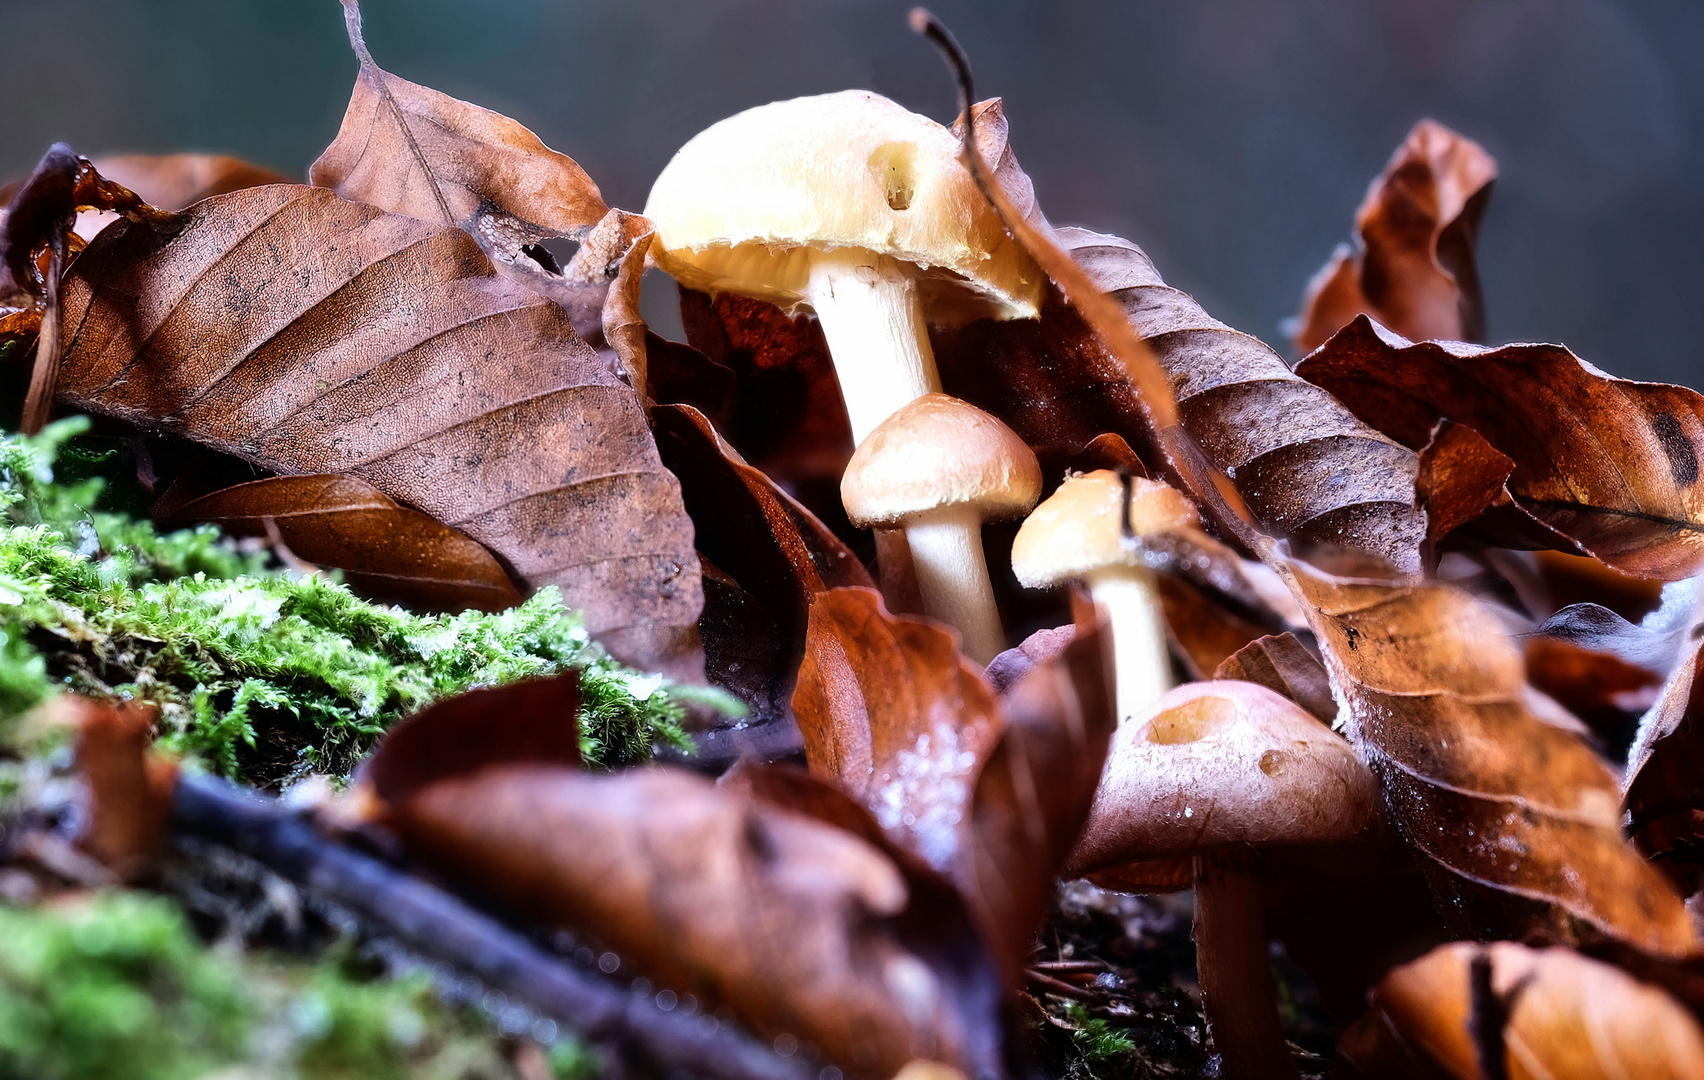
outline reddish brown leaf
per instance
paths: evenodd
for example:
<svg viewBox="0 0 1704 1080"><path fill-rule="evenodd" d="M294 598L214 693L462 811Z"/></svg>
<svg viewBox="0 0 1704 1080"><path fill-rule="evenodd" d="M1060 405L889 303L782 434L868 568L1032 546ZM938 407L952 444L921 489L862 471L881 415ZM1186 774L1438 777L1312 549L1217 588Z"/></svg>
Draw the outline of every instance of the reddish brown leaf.
<svg viewBox="0 0 1704 1080"><path fill-rule="evenodd" d="M1474 257L1480 221L1497 174L1496 162L1479 144L1430 119L1419 121L1371 187L1356 217L1357 248L1340 245L1330 261L1309 283L1293 344L1301 354L1311 351L1359 314L1367 314L1411 339L1483 340L1484 316Z"/></svg>
<svg viewBox="0 0 1704 1080"><path fill-rule="evenodd" d="M260 185L294 182L289 177L231 156L193 153L163 155L114 155L93 159L93 166L100 175L135 192L139 198L166 211L177 212L205 198ZM76 228L78 236L89 239L121 216L111 211L92 209L79 213Z"/></svg>
<svg viewBox="0 0 1704 1080"><path fill-rule="evenodd" d="M1700 483L1699 456L1704 450L1704 396L1684 387L1614 379L1555 345L1511 345L1491 350L1457 343L1411 343L1360 316L1296 368L1301 375L1334 393L1359 416L1410 447L1424 446L1440 418L1468 425L1516 463L1507 485L1519 508L1544 530L1552 530L1620 571L1673 581L1695 573L1704 555L1704 483Z"/></svg>
<svg viewBox="0 0 1704 1080"><path fill-rule="evenodd" d="M1392 816L1421 854L1446 922L1473 936L1518 936L1538 928L1560 942L1613 939L1659 955L1687 955L1698 947L1690 920L1673 889L1620 837L1618 788L1612 772L1577 735L1537 719L1526 703L1520 654L1493 614L1466 594L1445 586L1335 577L1297 562L1291 565L1335 685L1345 699L1347 732L1380 777Z"/></svg>
<svg viewBox="0 0 1704 1080"><path fill-rule="evenodd" d="M334 189L340 196L441 225L461 226L500 265L538 268L522 248L552 237L582 238L608 211L595 184L573 160L548 148L533 133L511 119L390 74L377 66L362 38L361 14L356 0L343 0L350 41L360 66L352 96L337 137L309 170L313 185Z"/></svg>
<svg viewBox="0 0 1704 1080"><path fill-rule="evenodd" d="M79 837L79 845L122 879L136 876L157 853L164 839L176 773L175 765L146 753L153 736L154 709L138 703L109 704L74 695L64 699L72 721L78 725L77 762L87 788L88 812Z"/></svg>
<svg viewBox="0 0 1704 1080"><path fill-rule="evenodd" d="M1629 753L1624 801L1635 845L1664 869L1688 895L1698 891L1704 869L1704 736L1704 623L1693 624L1690 648L1671 674L1658 699L1645 716Z"/></svg>
<svg viewBox="0 0 1704 1080"><path fill-rule="evenodd" d="M193 500L173 510L172 521L215 523L237 535L267 535L267 522L272 522L283 545L307 563L342 570L351 588L362 595L430 610L455 611L470 608L497 612L520 602L520 596L507 574L487 550L463 534L422 513L401 506L367 482L351 475L317 475L272 477L229 488Z"/></svg>
<svg viewBox="0 0 1704 1080"><path fill-rule="evenodd" d="M1263 636L1249 643L1224 661L1212 674L1212 678L1240 680L1258 684L1285 696L1325 723L1334 723L1338 712L1327 673L1321 663L1289 631L1278 635Z"/></svg>
<svg viewBox="0 0 1704 1080"><path fill-rule="evenodd" d="M1508 498L1504 484L1516 467L1514 461L1496 449L1472 428L1446 420L1441 422L1421 451L1416 486L1417 503L1426 514L1428 541L1435 544L1450 533L1478 517L1493 505Z"/></svg>
<svg viewBox="0 0 1704 1080"><path fill-rule="evenodd" d="M1456 941L1389 972L1370 995L1371 1010L1345 1035L1339 1052L1365 1077L1437 1080L1478 1080L1493 1075L1484 1069L1488 1055L1508 1080L1697 1080L1704 1077L1704 1034L1691 1014L1661 989L1641 983L1614 967L1560 948L1536 949L1506 942L1483 946ZM1486 973L1476 989L1476 967Z"/></svg>
<svg viewBox="0 0 1704 1080"><path fill-rule="evenodd" d="M322 189L278 185L210 198L184 213L182 232L168 243L146 228L109 227L79 259L66 281L67 346L60 400L194 440L281 474L345 472L469 535L499 555L528 586L559 585L568 604L583 611L588 630L630 663L691 678L698 663L694 630L703 598L690 530L675 478L662 467L636 397L576 338L562 309L500 278L466 233L344 201Z"/></svg>
<svg viewBox="0 0 1704 1080"><path fill-rule="evenodd" d="M1113 725L1104 631L1081 631L1056 659L1035 668L997 705L992 686L956 651L951 634L932 621L888 615L875 591L839 589L820 595L811 609L807 650L792 703L813 772L832 778L869 809L892 840L954 880L971 901L1010 975L1014 978L1045 905L1049 888L1080 828Z"/></svg>
<svg viewBox="0 0 1704 1080"><path fill-rule="evenodd" d="M759 623L767 622L774 643L762 659L736 634L704 630L712 680L743 695L764 687L757 698L747 698L762 712L781 709L791 692L791 678L804 647L808 611L815 595L827 588L874 585L861 562L814 515L780 489L766 474L746 463L720 436L704 415L685 405L658 405L653 411L654 430L664 463L681 479L700 552L763 611L756 624L735 593L719 586L716 598L729 604L714 611L707 600L705 618L729 619L761 634ZM757 664L764 673L759 677L738 676L726 660L742 667Z"/></svg>
<svg viewBox="0 0 1704 1080"><path fill-rule="evenodd" d="M593 777L567 765L574 739L571 678L484 691L433 706L383 740L362 776L376 814L401 836L411 854L526 917L595 935L620 957L622 968L703 1000L707 1009L725 1006L758 1034L814 1043L826 1059L857 1075L888 1076L914 1056L934 1057L974 1073L996 1066L1003 1049L994 982L977 956L949 956L947 944L964 933L920 909L911 878L884 851L853 832L754 798L751 792L664 767Z"/></svg>

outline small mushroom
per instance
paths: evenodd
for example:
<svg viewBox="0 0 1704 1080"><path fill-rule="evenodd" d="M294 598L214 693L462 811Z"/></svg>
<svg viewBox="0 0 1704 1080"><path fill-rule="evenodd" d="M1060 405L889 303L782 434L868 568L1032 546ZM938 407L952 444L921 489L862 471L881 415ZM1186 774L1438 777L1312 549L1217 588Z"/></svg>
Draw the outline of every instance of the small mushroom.
<svg viewBox="0 0 1704 1080"><path fill-rule="evenodd" d="M1344 740L1288 699L1256 684L1226 680L1184 685L1165 694L1139 720L1118 728L1085 829L1069 864L1076 875L1109 872L1114 879L1153 881L1161 892L1180 860L1190 860L1194 890L1198 974L1209 1025L1226 1080L1295 1076L1277 1014L1257 871L1251 857L1254 848L1339 844L1357 837L1375 821L1378 794L1373 776Z"/></svg>
<svg viewBox="0 0 1704 1080"><path fill-rule="evenodd" d="M1174 684L1162 608L1152 569L1144 561L1139 541L1198 523L1196 512L1183 495L1167 485L1139 477L1126 478L1108 469L1070 477L1024 521L1013 542L1012 567L1020 584L1040 589L1074 579L1084 582L1096 603L1108 612L1116 667L1116 706L1120 725L1129 721ZM1126 508L1130 533L1125 535Z"/></svg>
<svg viewBox="0 0 1704 1080"><path fill-rule="evenodd" d="M846 91L767 104L719 121L685 144L655 181L644 211L657 228L652 250L659 266L689 289L742 294L817 313L834 364L857 444L901 406L940 387L924 316L948 322L974 317L1035 317L1044 275L1003 228L958 156L959 140L947 128L868 91Z"/></svg>
<svg viewBox="0 0 1704 1080"><path fill-rule="evenodd" d="M982 523L1019 517L1036 504L1043 479L1034 453L1012 430L990 414L945 394L931 393L909 403L889 417L858 445L842 477L841 495L850 520L860 527L901 525L909 544L925 613L958 628L966 655L985 665L1005 647L1005 637L987 571L981 537Z"/></svg>

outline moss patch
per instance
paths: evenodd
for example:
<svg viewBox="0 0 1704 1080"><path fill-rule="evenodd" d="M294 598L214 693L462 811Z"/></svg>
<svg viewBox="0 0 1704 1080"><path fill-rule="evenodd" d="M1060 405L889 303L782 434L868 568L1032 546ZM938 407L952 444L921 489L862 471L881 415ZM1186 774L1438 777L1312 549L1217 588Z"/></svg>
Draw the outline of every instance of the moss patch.
<svg viewBox="0 0 1704 1080"><path fill-rule="evenodd" d="M657 678L626 670L605 655L551 588L506 613L423 616L361 600L342 585L319 575L299 576L272 565L265 551L246 550L209 525L161 534L149 523L102 507L101 452L74 443L88 421L72 417L34 437L0 436L0 739L18 748L17 717L59 689L153 701L161 708L163 743L226 774L273 785L313 771L343 775L392 722L438 698L472 688L573 668L583 672L583 750L595 764L614 766L648 758L655 742L687 747L677 692ZM55 459L95 476L55 483Z"/></svg>

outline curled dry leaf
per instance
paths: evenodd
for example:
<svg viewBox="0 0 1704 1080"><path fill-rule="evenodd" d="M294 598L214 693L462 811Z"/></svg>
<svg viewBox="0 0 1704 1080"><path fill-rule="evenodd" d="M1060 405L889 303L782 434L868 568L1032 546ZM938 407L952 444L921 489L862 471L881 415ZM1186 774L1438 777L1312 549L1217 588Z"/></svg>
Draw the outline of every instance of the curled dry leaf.
<svg viewBox="0 0 1704 1080"><path fill-rule="evenodd" d="M707 587L705 612L701 624L710 679L744 697L762 714L778 715L784 709L805 640L810 605L818 592L842 586L874 586L862 563L822 522L730 447L702 413L686 405L658 405L652 412L653 427L663 462L681 479L700 552L726 580Z"/></svg>
<svg viewBox="0 0 1704 1080"><path fill-rule="evenodd" d="M1507 529L1497 538L1507 546L1574 546L1624 572L1671 581L1692 575L1704 559L1704 485L1700 478L1700 453L1704 453L1704 396L1684 387L1619 379L1604 374L1558 345L1521 344L1489 349L1453 342L1412 343L1363 317L1359 317L1297 366L1298 374L1336 394L1356 414L1407 446L1423 447L1441 418L1468 425L1516 464L1507 486L1514 499L1513 513L1526 518L1525 545Z"/></svg>
<svg viewBox="0 0 1704 1080"><path fill-rule="evenodd" d="M1704 1034L1691 1014L1671 996L1609 965L1560 948L1536 949L1512 943L1477 944L1455 941L1390 971L1371 993L1369 1012L1346 1033L1339 1051L1363 1076L1439 1080L1479 1080L1496 1074L1512 1080L1694 1080L1704 1077ZM1488 968L1488 983L1475 990L1475 964ZM1493 1063L1482 1062L1486 1051L1502 1053Z"/></svg>
<svg viewBox="0 0 1704 1080"><path fill-rule="evenodd" d="M63 703L78 731L77 762L87 790L89 808L77 843L122 879L133 877L157 854L165 836L176 772L174 764L146 753L152 738L154 709L138 703L109 704L72 694Z"/></svg>
<svg viewBox="0 0 1704 1080"><path fill-rule="evenodd" d="M350 587L364 596L430 610L457 611L469 608L499 612L521 601L513 582L489 551L463 534L422 513L403 507L367 482L351 475L278 476L231 487L193 500L173 510L171 521L213 523L236 535L268 535L269 524L283 544L298 557L313 565L341 569Z"/></svg>
<svg viewBox="0 0 1704 1080"><path fill-rule="evenodd" d="M1419 121L1370 188L1356 216L1357 249L1342 245L1308 285L1293 343L1300 354L1311 351L1359 314L1367 314L1409 338L1475 341L1484 339L1484 314L1474 257L1480 222L1497 174L1496 162L1478 143L1430 119Z"/></svg>
<svg viewBox="0 0 1704 1080"><path fill-rule="evenodd" d="M542 722L548 734L561 731L562 710L532 711L529 697L550 691L538 684L483 692L476 701L435 705L398 730L408 745L381 742L365 775L390 778L375 809L415 856L522 914L554 925L595 932L614 952L661 985L731 1008L744 1024L770 1039L784 1035L815 1044L826 1058L856 1075L886 1076L920 1053L977 1073L998 1066L1001 1036L990 993L955 993L954 974L934 969L903 936L912 898L905 875L879 848L844 830L666 766L593 777L567 765L552 751L549 760L526 760L527 725ZM478 721L506 718L502 752L456 757ZM400 767L388 759L394 752L408 756ZM446 745L433 747L442 726Z"/></svg>
<svg viewBox="0 0 1704 1080"><path fill-rule="evenodd" d="M1311 608L1313 627L1346 712L1347 732L1381 779L1392 815L1419 852L1443 914L1458 932L1475 936L1517 936L1538 929L1563 942L1611 939L1660 955L1682 956L1697 949L1696 934L1674 889L1628 845L1619 832L1618 786L1611 771L1579 736L1536 718L1525 703L1521 654L1491 612L1466 594L1446 586L1332 576L1301 563L1291 563L1296 586Z"/></svg>
<svg viewBox="0 0 1704 1080"><path fill-rule="evenodd" d="M977 912L1010 976L1014 977L1045 907L1048 892L1086 813L1113 725L1104 629L1081 629L1055 658L1034 668L998 703L991 685L956 649L952 634L927 619L889 616L873 589L837 589L819 596L811 609L806 651L792 703L813 772L833 779L869 809L892 840L956 882Z"/></svg>
<svg viewBox="0 0 1704 1080"><path fill-rule="evenodd" d="M1496 449L1472 428L1446 420L1441 421L1420 453L1416 489L1417 503L1426 514L1428 542L1435 544L1458 528L1478 518L1492 506L1509 499L1505 484L1515 467L1514 461Z"/></svg>
<svg viewBox="0 0 1704 1080"><path fill-rule="evenodd" d="M139 198L166 211L178 212L205 198L251 187L277 183L292 183L292 179L274 171L227 155L183 153L163 155L113 155L93 159L93 166L100 175L135 192ZM100 230L120 217L116 212L91 208L78 214L76 231L84 240L92 239Z"/></svg>
<svg viewBox="0 0 1704 1080"><path fill-rule="evenodd" d="M1414 503L1415 455L1355 418L1333 398L1297 378L1270 347L1209 317L1191 297L1166 285L1143 252L1125 239L1064 227L1055 237L1098 287L1114 298L1165 368L1176 394L1180 420L1214 465L1226 471L1263 528L1277 535L1341 546L1385 558L1405 572L1418 571L1423 521ZM1116 432L1145 455L1151 454L1133 383L1081 317L1054 295L1036 322L980 322L934 334L936 356L946 389L999 416L1034 446L1081 445L1105 432Z"/></svg>
<svg viewBox="0 0 1704 1080"><path fill-rule="evenodd" d="M1704 623L1696 623L1688 654L1676 665L1658 699L1644 717L1629 753L1624 801L1634 844L1667 873L1688 896L1698 891L1704 869L1704 677Z"/></svg>
<svg viewBox="0 0 1704 1080"><path fill-rule="evenodd" d="M561 308L493 274L490 263L466 233L345 201L323 189L277 185L217 196L186 211L175 239L129 225L108 228L78 260L65 281L66 351L59 398L67 404L196 441L278 473L351 474L486 545L529 586L559 585L568 604L583 611L588 630L629 663L691 679L700 671L695 628L703 597L678 481L663 468L635 395L576 338Z"/></svg>
<svg viewBox="0 0 1704 1080"><path fill-rule="evenodd" d="M1338 712L1327 673L1318 659L1304 647L1294 634L1287 632L1277 635L1267 635L1249 643L1219 665L1211 678L1253 682L1292 700L1322 722L1334 723Z"/></svg>

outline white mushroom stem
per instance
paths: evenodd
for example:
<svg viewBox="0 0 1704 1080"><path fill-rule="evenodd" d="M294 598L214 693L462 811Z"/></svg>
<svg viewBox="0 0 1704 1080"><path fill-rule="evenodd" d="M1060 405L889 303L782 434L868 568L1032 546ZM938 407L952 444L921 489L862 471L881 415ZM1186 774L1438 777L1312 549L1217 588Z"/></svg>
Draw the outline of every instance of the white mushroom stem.
<svg viewBox="0 0 1704 1080"><path fill-rule="evenodd" d="M1162 606L1152 571L1142 567L1115 566L1095 571L1084 578L1095 603L1107 612L1115 656L1115 702L1119 724L1129 723L1174 685Z"/></svg>
<svg viewBox="0 0 1704 1080"><path fill-rule="evenodd" d="M961 633L963 654L984 666L1004 648L1005 637L986 566L981 537L981 520L973 509L957 506L907 518L904 525L925 613L956 628Z"/></svg>
<svg viewBox="0 0 1704 1080"><path fill-rule="evenodd" d="M854 446L895 412L917 398L941 389L913 269L891 257L853 248L811 252L810 277L804 296L819 318L850 419Z"/></svg>

